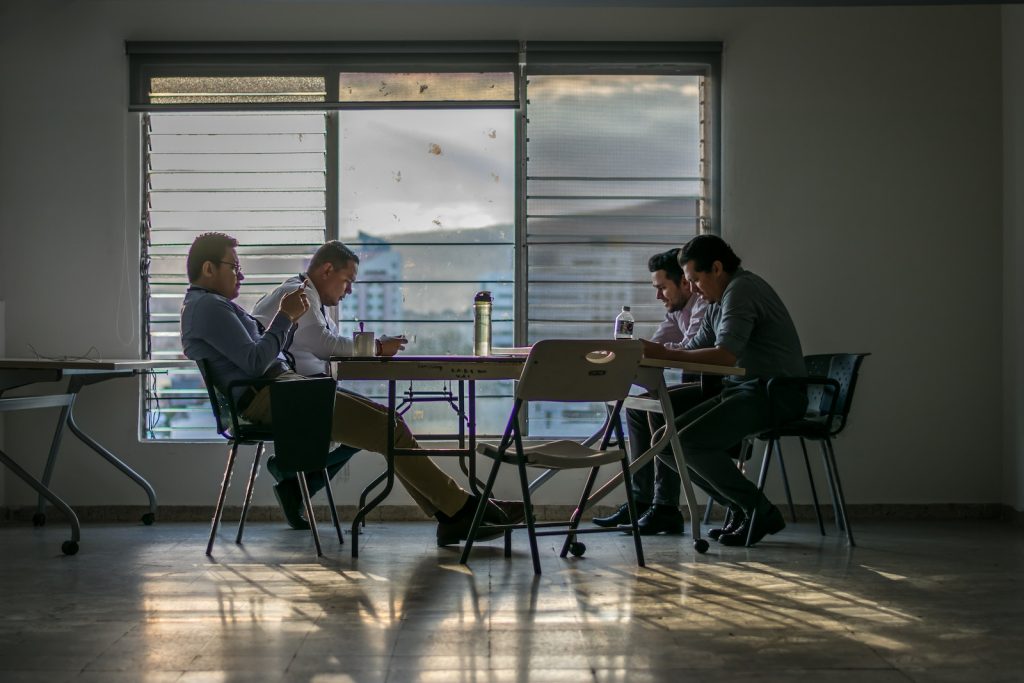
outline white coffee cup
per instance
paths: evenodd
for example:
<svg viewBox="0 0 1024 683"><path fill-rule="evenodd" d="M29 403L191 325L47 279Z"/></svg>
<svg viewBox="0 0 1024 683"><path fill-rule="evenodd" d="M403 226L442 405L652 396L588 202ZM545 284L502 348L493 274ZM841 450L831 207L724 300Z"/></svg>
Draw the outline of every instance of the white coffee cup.
<svg viewBox="0 0 1024 683"><path fill-rule="evenodd" d="M373 331L357 331L353 333L353 356L375 356L375 336Z"/></svg>

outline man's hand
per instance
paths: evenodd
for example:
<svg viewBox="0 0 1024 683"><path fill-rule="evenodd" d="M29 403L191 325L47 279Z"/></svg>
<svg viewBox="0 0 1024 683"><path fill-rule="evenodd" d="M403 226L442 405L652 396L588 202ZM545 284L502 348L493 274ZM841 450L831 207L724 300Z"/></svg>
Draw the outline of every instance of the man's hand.
<svg viewBox="0 0 1024 683"><path fill-rule="evenodd" d="M645 340L641 340L643 344L643 354L645 358L708 364L732 367L736 365L737 359L735 355L727 349L721 346L697 349L669 349L659 344Z"/></svg>
<svg viewBox="0 0 1024 683"><path fill-rule="evenodd" d="M408 340L403 336L392 336L382 335L377 341L378 348L377 355L382 356L392 356L403 350Z"/></svg>
<svg viewBox="0 0 1024 683"><path fill-rule="evenodd" d="M306 283L304 282L299 288L291 292L283 297L280 303L279 310L287 316L294 325L306 312L309 308L309 301L305 291Z"/></svg>
<svg viewBox="0 0 1024 683"><path fill-rule="evenodd" d="M645 339L641 339L643 346L643 355L645 358L658 359L669 359L670 357L667 352L668 350L662 345Z"/></svg>

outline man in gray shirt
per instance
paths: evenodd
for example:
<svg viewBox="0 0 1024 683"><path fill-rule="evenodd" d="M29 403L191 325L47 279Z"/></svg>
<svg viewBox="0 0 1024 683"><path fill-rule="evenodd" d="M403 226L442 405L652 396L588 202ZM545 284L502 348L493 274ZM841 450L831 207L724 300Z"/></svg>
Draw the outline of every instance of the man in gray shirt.
<svg viewBox="0 0 1024 683"><path fill-rule="evenodd" d="M749 435L804 415L807 394L800 388L782 388L768 396L766 383L773 377L802 376L806 374L799 337L789 313L775 291L762 278L740 267L741 260L720 237L702 234L684 245L678 258L688 281L711 303L698 334L679 351L645 341L645 356L650 357L745 368L745 376L724 379L722 392L678 416L679 437L693 481L716 499L726 501L733 513L732 524L712 535L725 545L745 545L752 517L757 512L750 539L753 543L784 528L785 523L779 510L737 469L728 452ZM661 455L662 460L675 467L673 458Z"/></svg>

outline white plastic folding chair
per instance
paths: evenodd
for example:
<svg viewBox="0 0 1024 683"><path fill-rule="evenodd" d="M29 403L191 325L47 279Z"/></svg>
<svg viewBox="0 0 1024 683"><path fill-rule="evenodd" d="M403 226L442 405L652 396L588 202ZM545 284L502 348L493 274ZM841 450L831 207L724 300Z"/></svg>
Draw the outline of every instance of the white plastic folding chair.
<svg viewBox="0 0 1024 683"><path fill-rule="evenodd" d="M633 537L638 566L645 565L630 481L629 460L623 443L610 450L609 444L622 402L627 396L642 358L642 342L629 340L544 340L532 347L517 388L511 413L500 444L479 444L476 451L494 460L460 562L466 565L500 467L504 463L517 466L526 513L525 524L506 525L505 555L510 557L509 535L512 529L524 528L528 530L530 547L535 573L541 574L537 543L537 536L567 535L559 556L564 558L571 551L578 557L585 548L575 537L584 533L622 532L615 528L578 529L599 469L603 465L618 462L623 470ZM527 402L578 402L599 403L616 402L606 430L596 449L573 440L561 439L524 447L520 414ZM526 467L556 470L590 468L590 472L577 507L569 520L539 523L535 519L531 502Z"/></svg>

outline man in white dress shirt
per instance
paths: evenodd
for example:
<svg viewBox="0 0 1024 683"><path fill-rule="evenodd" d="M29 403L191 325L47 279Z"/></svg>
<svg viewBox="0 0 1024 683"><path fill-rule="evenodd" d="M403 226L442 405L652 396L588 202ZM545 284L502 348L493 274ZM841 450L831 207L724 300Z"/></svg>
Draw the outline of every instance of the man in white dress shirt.
<svg viewBox="0 0 1024 683"><path fill-rule="evenodd" d="M329 357L352 354L354 340L339 333L336 323L326 312L326 306L335 306L352 291L352 285L358 274L359 257L341 242L331 241L321 246L312 258L307 271L290 278L257 302L253 310L253 316L267 327L276 315L283 297L299 288L305 280L309 283L305 290L309 303L309 311L298 320L294 331L283 352L297 373L308 377L331 376ZM273 489L292 528L309 528L302 514L302 504L294 474L279 472L272 456L267 463L267 468L279 483ZM327 473L331 478L344 466L357 450L342 445L329 455ZM393 355L403 348L404 337L386 337L376 340L376 355ZM308 476L311 494L324 486L321 475L313 474Z"/></svg>
<svg viewBox="0 0 1024 683"><path fill-rule="evenodd" d="M681 349L700 329L708 303L701 295L690 287L677 260L679 248L651 256L648 265L657 299L666 307L666 316L650 340L669 349ZM683 533L684 521L679 509L681 481L677 473L657 458L637 470L632 476L634 497L640 516L638 525L642 535ZM664 424L660 416L632 409L627 411L630 456L634 459L650 447L652 434ZM701 402L703 396L700 383L686 382L668 388L677 415ZM627 507L624 503L614 514L592 519L596 525L607 527L629 524Z"/></svg>

